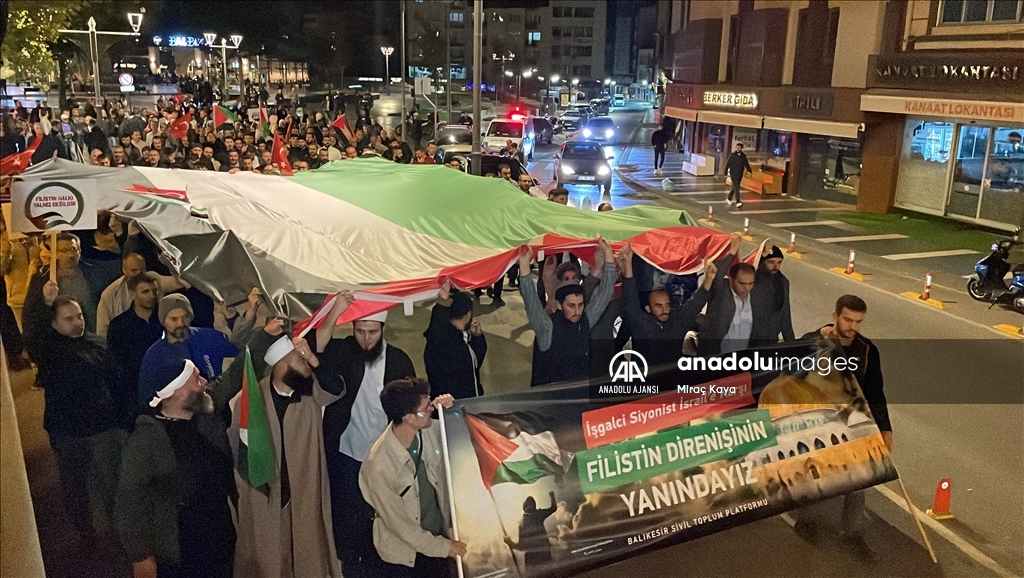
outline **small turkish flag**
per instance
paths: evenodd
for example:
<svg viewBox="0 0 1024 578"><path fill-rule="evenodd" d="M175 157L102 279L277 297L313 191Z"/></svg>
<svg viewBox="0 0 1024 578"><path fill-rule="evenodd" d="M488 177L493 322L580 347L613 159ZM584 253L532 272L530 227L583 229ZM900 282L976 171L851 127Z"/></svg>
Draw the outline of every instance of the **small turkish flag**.
<svg viewBox="0 0 1024 578"><path fill-rule="evenodd" d="M288 149L281 139L280 133L275 133L272 150L272 163L276 163L282 175L287 176L293 176L293 171L288 159ZM291 121L287 130L287 135L291 135Z"/></svg>
<svg viewBox="0 0 1024 578"><path fill-rule="evenodd" d="M3 159L0 165L0 173L7 175L12 175L22 172L31 163L31 159L35 151L43 139L42 135L36 135L31 144L25 151L9 155Z"/></svg>
<svg viewBox="0 0 1024 578"><path fill-rule="evenodd" d="M192 112L190 111L187 113L179 116L173 123L171 127L171 133L172 137L179 140L183 140L187 137L192 117Z"/></svg>

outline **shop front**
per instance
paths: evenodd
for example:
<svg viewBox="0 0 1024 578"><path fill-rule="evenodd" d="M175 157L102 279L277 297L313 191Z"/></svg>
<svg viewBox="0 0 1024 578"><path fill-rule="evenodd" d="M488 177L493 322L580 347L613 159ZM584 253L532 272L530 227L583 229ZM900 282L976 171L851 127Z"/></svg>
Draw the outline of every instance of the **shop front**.
<svg viewBox="0 0 1024 578"><path fill-rule="evenodd" d="M861 109L869 113L879 113L903 126L896 183L892 187L873 190L871 194L878 196L889 195L894 207L967 221L1004 230L1013 230L1024 222L1024 62L999 63L993 58L976 57L978 62L956 64L961 57L915 57L924 60L910 64L908 55L901 55L898 62L878 60L874 64L875 84L887 87L871 89L861 97ZM936 82L958 90L945 93L889 88L896 85L909 88L936 87ZM989 87L983 94L978 87Z"/></svg>
<svg viewBox="0 0 1024 578"><path fill-rule="evenodd" d="M723 174L725 162L737 143L742 143L755 174L743 182L744 189L763 194L796 195L811 199L825 199L852 204L857 202L861 168L861 117L858 90L781 87L748 89L718 85L672 85L668 87L665 116L682 120L681 149L696 160L714 168L697 174ZM701 167L700 162L692 162L690 166Z"/></svg>

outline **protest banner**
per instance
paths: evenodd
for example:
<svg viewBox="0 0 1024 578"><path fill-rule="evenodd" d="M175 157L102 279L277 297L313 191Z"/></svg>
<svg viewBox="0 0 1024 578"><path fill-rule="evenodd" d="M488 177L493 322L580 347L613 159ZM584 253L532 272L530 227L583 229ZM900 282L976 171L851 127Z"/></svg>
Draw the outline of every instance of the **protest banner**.
<svg viewBox="0 0 1024 578"><path fill-rule="evenodd" d="M29 180L15 181L12 185L12 229L20 233L47 233L49 237L49 245L55 252L58 232L72 230L95 229L97 218L97 205L96 182L91 179L72 179L74 180L52 181ZM57 282L57 267L50 267L50 281Z"/></svg>
<svg viewBox="0 0 1024 578"><path fill-rule="evenodd" d="M613 366L601 381L531 389L527 392L462 400L444 414L455 514L461 538L469 547L461 562L468 578L565 576L625 559L647 550L673 545L896 479L894 466L854 374L862 360L846 357L833 341L806 341L734 353L718 358L684 358L676 368L664 368L649 376L642 362L632 384L623 384ZM601 395L602 387L638 385L639 391L658 391L653 395Z"/></svg>

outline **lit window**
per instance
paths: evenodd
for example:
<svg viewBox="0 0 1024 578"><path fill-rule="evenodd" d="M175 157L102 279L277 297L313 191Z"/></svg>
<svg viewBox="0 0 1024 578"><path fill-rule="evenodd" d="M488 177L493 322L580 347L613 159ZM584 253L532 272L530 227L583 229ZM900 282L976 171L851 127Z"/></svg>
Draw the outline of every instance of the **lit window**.
<svg viewBox="0 0 1024 578"><path fill-rule="evenodd" d="M457 23L464 23L464 14L460 12L451 12L450 15L450 21Z"/></svg>
<svg viewBox="0 0 1024 578"><path fill-rule="evenodd" d="M538 30L537 32L528 32L528 45L534 45L540 42L541 34Z"/></svg>

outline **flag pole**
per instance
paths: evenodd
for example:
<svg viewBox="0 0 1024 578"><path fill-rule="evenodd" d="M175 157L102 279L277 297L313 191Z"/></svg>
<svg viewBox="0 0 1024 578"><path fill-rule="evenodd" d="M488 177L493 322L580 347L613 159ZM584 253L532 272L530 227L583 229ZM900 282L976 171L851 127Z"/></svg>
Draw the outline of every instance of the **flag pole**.
<svg viewBox="0 0 1024 578"><path fill-rule="evenodd" d="M487 489L490 496L503 534L503 538L507 538L509 537L506 529L497 503L493 493L492 488L488 485ZM519 565L518 559L513 548L505 542L509 550L518 575L521 576L525 576Z"/></svg>
<svg viewBox="0 0 1024 578"><path fill-rule="evenodd" d="M459 534L455 502L449 451L444 414L444 409L439 403L437 407L438 412L442 442L442 452L445 469L446 487L449 497L450 513L452 524L453 539L459 541ZM456 557L457 565L458 578L464 578L464 570L461 555Z"/></svg>

